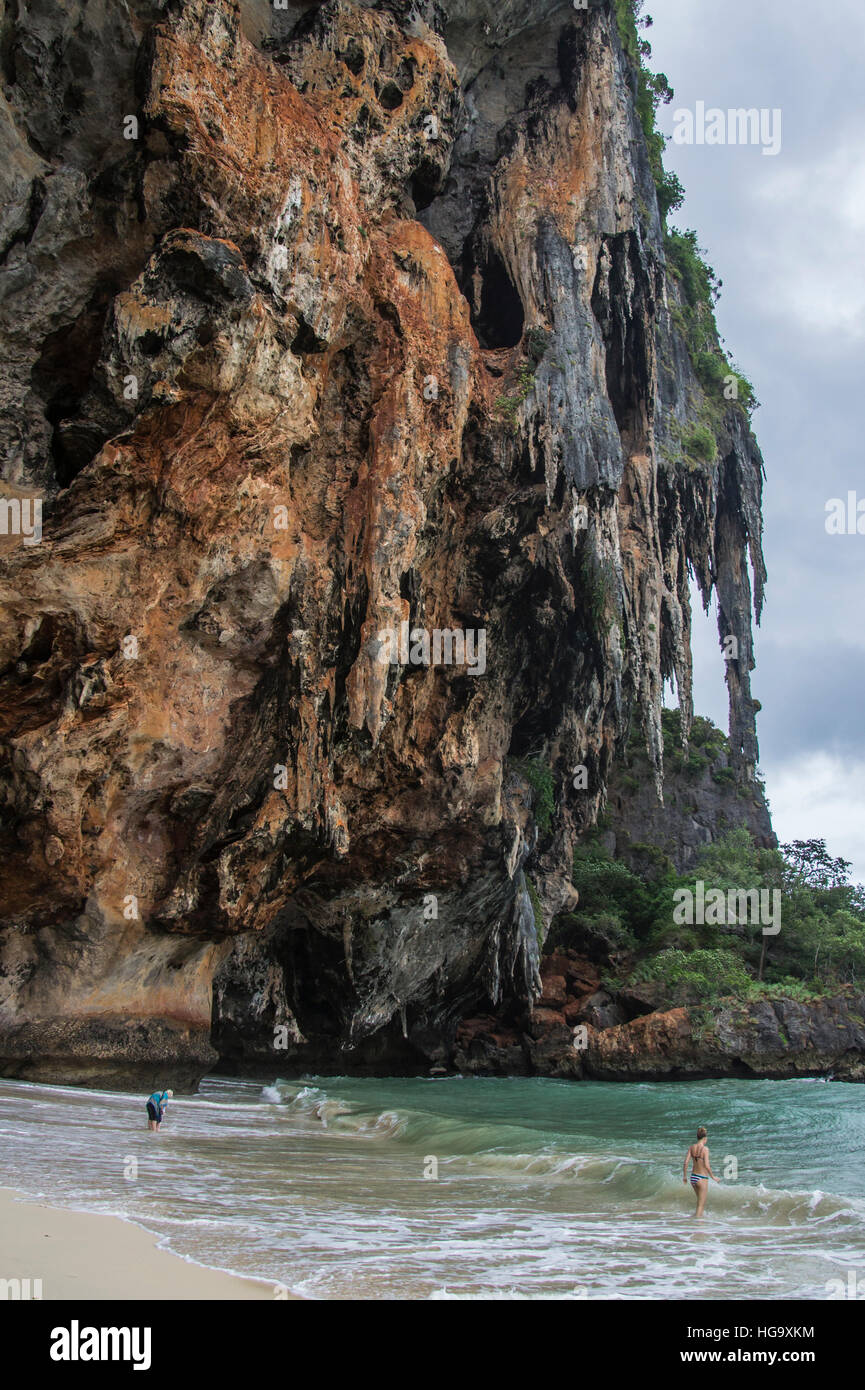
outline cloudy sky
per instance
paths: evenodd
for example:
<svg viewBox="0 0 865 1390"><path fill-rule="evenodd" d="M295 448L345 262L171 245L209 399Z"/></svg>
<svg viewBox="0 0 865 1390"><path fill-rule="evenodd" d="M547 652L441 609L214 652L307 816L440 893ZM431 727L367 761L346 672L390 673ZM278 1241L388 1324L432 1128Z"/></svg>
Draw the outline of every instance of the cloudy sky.
<svg viewBox="0 0 865 1390"><path fill-rule="evenodd" d="M728 351L753 383L762 405L753 418L768 472L764 501L769 582L763 624L757 633L754 691L764 707L757 727L774 824L780 839L825 837L830 851L854 861L854 876L865 882L865 752L861 723L865 701L865 535L828 535L825 503L854 491L865 499L865 443L861 426L865 396L865 149L862 94L865 65L865 7L860 0L832 0L818 7L805 0L648 0L653 69L666 72L676 97L658 116L663 131L672 136L678 109L749 107L782 111L782 144L777 156L764 156L759 146L669 144L666 161L686 186L686 202L670 221L695 230L724 286L716 314ZM695 708L727 728L726 695L714 617L695 621Z"/></svg>

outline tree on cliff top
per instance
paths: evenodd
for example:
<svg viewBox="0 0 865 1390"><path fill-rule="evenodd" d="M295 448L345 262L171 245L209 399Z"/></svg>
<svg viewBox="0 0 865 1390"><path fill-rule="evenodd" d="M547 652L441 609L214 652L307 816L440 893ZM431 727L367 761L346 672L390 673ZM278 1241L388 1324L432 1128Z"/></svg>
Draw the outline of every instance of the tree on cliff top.
<svg viewBox="0 0 865 1390"><path fill-rule="evenodd" d="M583 845L575 852L573 881L581 896L577 912L555 922L548 941L560 947L591 937L606 940L611 949L631 953L630 982L653 980L665 986L671 1003L691 989L700 998L761 993L831 992L844 984L865 981L865 889L849 882L849 862L829 855L824 841L795 841L779 850L756 847L747 830L741 826L703 849L692 872L677 876L667 864L656 879L645 881L598 844ZM674 893L682 887L695 893L697 880L727 893L767 889L781 891L781 934L764 937L761 922L694 925L677 924L673 917Z"/></svg>

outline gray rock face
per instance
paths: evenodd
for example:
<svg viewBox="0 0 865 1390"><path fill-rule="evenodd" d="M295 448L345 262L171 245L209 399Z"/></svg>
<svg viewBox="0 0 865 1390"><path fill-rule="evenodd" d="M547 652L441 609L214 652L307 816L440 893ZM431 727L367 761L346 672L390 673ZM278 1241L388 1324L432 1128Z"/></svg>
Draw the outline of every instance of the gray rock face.
<svg viewBox="0 0 865 1390"><path fill-rule="evenodd" d="M700 850L736 827L745 827L759 847L774 848L777 844L762 787L758 781L737 779L729 747L711 746L708 751L693 745L685 752L677 751L665 757L662 791L663 799L659 798L648 757L633 739L610 775L605 823L607 827L598 837L615 858L623 859L634 871L651 874L656 869L659 850L680 874L692 869Z"/></svg>

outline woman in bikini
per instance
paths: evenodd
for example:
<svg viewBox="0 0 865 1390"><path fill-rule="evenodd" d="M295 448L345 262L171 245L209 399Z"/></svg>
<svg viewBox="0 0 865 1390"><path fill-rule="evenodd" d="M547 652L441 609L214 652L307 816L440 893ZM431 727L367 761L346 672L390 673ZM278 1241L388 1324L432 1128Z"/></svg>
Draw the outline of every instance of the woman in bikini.
<svg viewBox="0 0 865 1390"><path fill-rule="evenodd" d="M698 1217L702 1216L706 1203L709 1179L719 1181L711 1170L709 1159L709 1149L706 1142L707 1130L701 1126L697 1132L697 1142L688 1148L683 1167L683 1181L686 1185L690 1181L697 1203L695 1215ZM689 1160L693 1166L689 1179L687 1172Z"/></svg>

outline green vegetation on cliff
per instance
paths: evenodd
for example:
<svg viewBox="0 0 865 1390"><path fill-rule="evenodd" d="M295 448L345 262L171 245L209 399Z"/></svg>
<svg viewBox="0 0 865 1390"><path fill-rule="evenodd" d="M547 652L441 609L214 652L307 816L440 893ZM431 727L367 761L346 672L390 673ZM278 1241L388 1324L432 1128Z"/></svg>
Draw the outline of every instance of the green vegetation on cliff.
<svg viewBox="0 0 865 1390"><path fill-rule="evenodd" d="M631 64L636 80L635 104L644 134L661 217L664 222L668 212L680 206L684 198L684 191L677 175L664 169L663 154L666 142L655 122L658 105L670 103L674 94L664 73L653 74L644 60L651 56L651 46L648 41L640 37L639 30L651 27L653 22L650 16L642 16L643 0L616 0L615 11L622 47Z"/></svg>
<svg viewBox="0 0 865 1390"><path fill-rule="evenodd" d="M682 305L673 309L673 317L685 340L695 373L711 402L738 403L749 416L758 404L752 385L742 372L731 363L722 349L715 319L714 306L720 295L722 283L705 260L694 230L683 231L672 228L665 233L665 246L668 270L681 287ZM734 389L737 393L732 399L728 393Z"/></svg>
<svg viewBox="0 0 865 1390"><path fill-rule="evenodd" d="M573 881L581 896L578 911L557 921L549 939L559 947L586 940L586 934L604 940L620 961L619 985L658 984L667 1003L773 994L802 998L832 992L844 985L865 981L865 889L849 882L851 864L828 854L824 840L796 841L777 850L757 848L746 830L739 827L703 850L693 871L679 876L661 855L656 876L644 880L597 844L580 847L575 854ZM675 920L676 892L683 889L697 896L698 881L708 890L742 893L760 889L780 893L780 932L766 937L759 921L726 920L723 924L684 924Z"/></svg>
<svg viewBox="0 0 865 1390"><path fill-rule="evenodd" d="M555 809L555 791L552 773L548 765L540 757L520 758L510 757L511 766L530 784L533 795L533 813L540 835L546 835L550 830Z"/></svg>
<svg viewBox="0 0 865 1390"><path fill-rule="evenodd" d="M665 169L663 157L667 141L658 128L656 118L659 105L669 103L675 95L664 73L653 73L648 66L652 46L639 32L652 27L652 18L644 13L644 0L615 0L615 13L621 45L634 73L634 102L644 135L663 228L668 274L680 285L682 304L672 307L672 316L685 341L695 373L706 395L706 418L697 424L688 441L683 441L685 457L698 464L712 462L716 453L711 443L726 409L737 404L749 419L758 404L751 381L726 356L718 333L714 309L723 284L705 259L694 229L683 231L667 227L668 214L682 205L686 193L676 174Z"/></svg>

